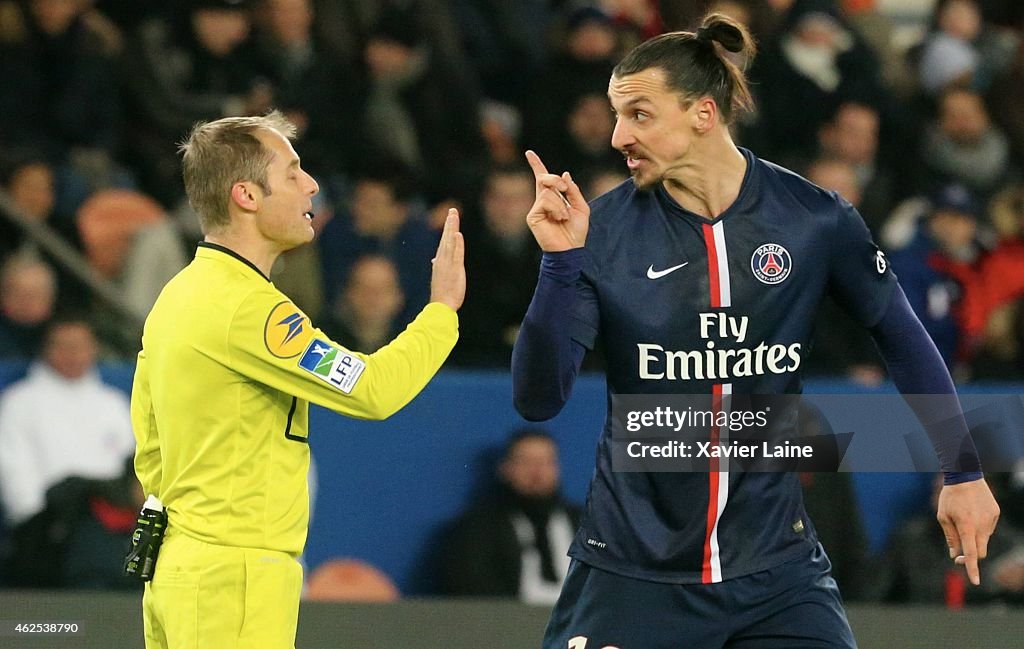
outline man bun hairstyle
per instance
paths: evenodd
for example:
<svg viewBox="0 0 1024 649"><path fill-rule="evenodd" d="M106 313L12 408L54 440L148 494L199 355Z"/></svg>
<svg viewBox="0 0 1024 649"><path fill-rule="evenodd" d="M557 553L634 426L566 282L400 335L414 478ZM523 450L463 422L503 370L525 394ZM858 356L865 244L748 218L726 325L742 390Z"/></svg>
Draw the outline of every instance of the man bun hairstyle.
<svg viewBox="0 0 1024 649"><path fill-rule="evenodd" d="M672 32L660 35L641 44L628 53L614 69L613 76L620 77L638 73L651 68L660 68L665 72L667 85L682 95L685 101L691 102L708 95L716 102L724 123L730 123L735 112L753 110L754 103L745 74L728 53L741 55L745 69L756 56L756 45L749 31L734 19L719 13L712 13L704 18L700 27L694 32Z"/></svg>
<svg viewBox="0 0 1024 649"><path fill-rule="evenodd" d="M755 47L751 36L741 24L722 14L715 13L706 16L695 35L698 40L707 40L718 43L730 53L739 53L745 50L751 50L750 58L752 58Z"/></svg>

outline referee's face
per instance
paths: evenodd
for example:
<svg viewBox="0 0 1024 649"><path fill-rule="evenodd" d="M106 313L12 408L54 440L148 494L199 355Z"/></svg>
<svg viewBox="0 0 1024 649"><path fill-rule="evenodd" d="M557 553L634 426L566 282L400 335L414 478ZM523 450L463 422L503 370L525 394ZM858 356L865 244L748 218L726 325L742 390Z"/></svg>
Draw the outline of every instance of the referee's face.
<svg viewBox="0 0 1024 649"><path fill-rule="evenodd" d="M312 224L312 198L319 190L317 182L301 167L299 157L289 141L277 132L260 132L257 137L274 154L267 171L267 183L270 191L262 195L256 215L256 224L262 236L283 251L311 241L314 235Z"/></svg>
<svg viewBox="0 0 1024 649"><path fill-rule="evenodd" d="M660 68L649 68L636 73L610 79L608 94L615 117L615 126L610 144L625 156L627 166L637 186L642 189L648 189L671 177L672 172L682 166L694 142L694 118L689 104L684 104L679 94L667 86L664 71Z"/></svg>

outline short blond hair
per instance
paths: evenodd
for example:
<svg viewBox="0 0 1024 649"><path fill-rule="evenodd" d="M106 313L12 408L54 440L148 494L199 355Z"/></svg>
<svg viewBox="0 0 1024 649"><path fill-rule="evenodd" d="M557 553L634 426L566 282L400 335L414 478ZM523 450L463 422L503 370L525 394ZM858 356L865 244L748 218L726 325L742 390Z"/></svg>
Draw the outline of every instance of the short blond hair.
<svg viewBox="0 0 1024 649"><path fill-rule="evenodd" d="M275 110L263 116L229 117L210 122L197 123L178 149L183 157L182 164L184 185L190 204L199 216L201 227L204 234L223 228L230 223L228 208L230 189L236 182L247 181L256 183L266 194L271 194L267 179L267 170L274 154L265 147L256 136L261 131L273 131L291 140L296 136L296 126L279 111Z"/></svg>

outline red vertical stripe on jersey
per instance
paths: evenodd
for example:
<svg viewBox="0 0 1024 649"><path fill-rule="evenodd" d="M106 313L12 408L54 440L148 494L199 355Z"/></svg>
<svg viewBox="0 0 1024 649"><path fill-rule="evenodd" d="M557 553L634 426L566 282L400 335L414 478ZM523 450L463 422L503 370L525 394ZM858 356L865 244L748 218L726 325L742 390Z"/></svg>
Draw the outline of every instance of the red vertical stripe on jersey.
<svg viewBox="0 0 1024 649"><path fill-rule="evenodd" d="M727 498L728 481L722 485L723 473L722 467L723 461L718 458L710 458L708 475L709 497L706 515L706 527L702 565L702 583L714 583L722 580L722 572L719 540L717 534L717 528L724 504L722 500ZM721 222L701 224L708 257L708 271L711 309L731 306L731 294L724 235ZM723 384L712 385L712 411L715 415L723 409ZM721 429L713 424L710 431L710 439L712 446L717 446L721 439ZM717 240L715 234L716 225L719 230ZM726 472L724 479L729 480Z"/></svg>
<svg viewBox="0 0 1024 649"><path fill-rule="evenodd" d="M716 247L713 229L713 225L705 222L702 226L708 257L708 267L710 287L710 300L712 308L717 308L721 306L721 287L720 283L718 258L719 252Z"/></svg>
<svg viewBox="0 0 1024 649"><path fill-rule="evenodd" d="M711 561L712 563L712 534L717 522L720 481L719 458L710 458L709 463L709 498L707 512L706 528L702 567L702 583L713 583ZM717 414L721 408L722 390L721 384L713 385L712 408L717 420ZM714 446L719 443L720 430L717 424L712 424L710 442Z"/></svg>

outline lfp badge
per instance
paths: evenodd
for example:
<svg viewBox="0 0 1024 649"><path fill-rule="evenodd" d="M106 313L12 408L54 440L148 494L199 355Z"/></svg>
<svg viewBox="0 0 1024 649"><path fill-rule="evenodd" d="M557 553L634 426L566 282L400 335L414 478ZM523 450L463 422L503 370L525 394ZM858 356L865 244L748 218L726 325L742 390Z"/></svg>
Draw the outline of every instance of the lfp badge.
<svg viewBox="0 0 1024 649"><path fill-rule="evenodd" d="M343 349L339 349L326 341L314 337L299 362L299 366L327 383L347 394L351 393L366 366L364 361Z"/></svg>
<svg viewBox="0 0 1024 649"><path fill-rule="evenodd" d="M269 352L275 357L284 359L296 357L303 352L308 345L313 332L309 319L290 301L285 301L276 305L271 311L266 321L264 334L265 344Z"/></svg>
<svg viewBox="0 0 1024 649"><path fill-rule="evenodd" d="M751 259L751 269L756 278L763 283L770 285L779 284L788 277L792 269L792 261L789 253L782 245L771 243L761 245L755 250Z"/></svg>

